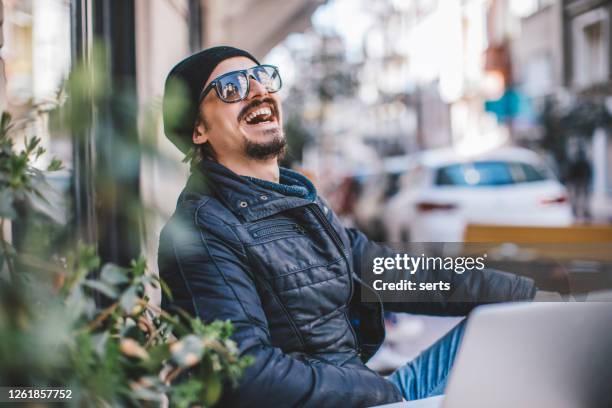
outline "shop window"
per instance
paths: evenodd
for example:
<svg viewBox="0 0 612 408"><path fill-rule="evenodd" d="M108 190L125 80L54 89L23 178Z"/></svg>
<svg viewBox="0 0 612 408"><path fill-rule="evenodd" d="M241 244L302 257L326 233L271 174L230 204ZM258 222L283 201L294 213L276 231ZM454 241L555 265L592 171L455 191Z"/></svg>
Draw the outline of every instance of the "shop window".
<svg viewBox="0 0 612 408"><path fill-rule="evenodd" d="M603 9L597 9L576 17L572 25L573 49L574 85L580 88L586 88L608 80L609 74L609 14Z"/></svg>

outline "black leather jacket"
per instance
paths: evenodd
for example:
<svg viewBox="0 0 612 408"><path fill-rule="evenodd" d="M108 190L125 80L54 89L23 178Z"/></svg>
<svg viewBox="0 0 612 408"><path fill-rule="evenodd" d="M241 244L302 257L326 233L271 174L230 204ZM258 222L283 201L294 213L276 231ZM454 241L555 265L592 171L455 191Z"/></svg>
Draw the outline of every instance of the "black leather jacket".
<svg viewBox="0 0 612 408"><path fill-rule="evenodd" d="M364 363L378 349L384 338L382 304L359 302L360 282L358 274L360 258L367 246L375 245L357 230L344 228L329 207L318 197L314 201L282 194L252 182L211 161L204 161L193 172L179 199L175 212L161 233L158 259L160 275L170 287L174 300L162 297L162 308L179 307L207 322L215 320L230 320L236 328L233 337L242 353L253 355L256 361L246 371L237 389L227 389L219 406L265 406L360 407L401 401L401 395L393 384L367 368ZM472 296L475 302L461 303L447 302L443 294L435 294L430 301L389 305L396 311L464 316L473 307L481 292L496 293L496 299L515 300L532 298L536 288L531 280L497 272L472 274L465 298ZM282 174L294 174L289 170L281 169ZM451 280L452 276L440 277Z"/></svg>

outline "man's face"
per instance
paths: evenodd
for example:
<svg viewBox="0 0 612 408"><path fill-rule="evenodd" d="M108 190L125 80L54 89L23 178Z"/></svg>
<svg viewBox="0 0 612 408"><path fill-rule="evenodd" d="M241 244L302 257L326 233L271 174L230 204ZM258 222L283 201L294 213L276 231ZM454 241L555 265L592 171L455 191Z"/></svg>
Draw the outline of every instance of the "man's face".
<svg viewBox="0 0 612 408"><path fill-rule="evenodd" d="M233 103L226 103L219 99L214 89L209 92L200 105L200 119L194 130L193 137L193 143L198 144L209 142L219 161L226 159L232 160L244 158L264 160L278 156L284 152L285 140L282 127L281 105L276 93L269 93L264 86L250 76L250 91L244 100ZM253 61L245 57L234 57L222 61L213 71L204 88L217 77L232 71L247 69L256 65Z"/></svg>

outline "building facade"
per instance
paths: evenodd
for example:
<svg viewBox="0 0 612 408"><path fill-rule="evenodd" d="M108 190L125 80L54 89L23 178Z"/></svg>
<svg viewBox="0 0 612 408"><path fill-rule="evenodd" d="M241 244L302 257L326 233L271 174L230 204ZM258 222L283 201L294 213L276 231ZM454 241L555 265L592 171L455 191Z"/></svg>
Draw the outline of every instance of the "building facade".
<svg viewBox="0 0 612 408"><path fill-rule="evenodd" d="M612 217L612 123L610 119L612 113L612 0L563 0L563 12L565 71L565 85L573 95L576 105L591 104L601 113L593 118L592 125L588 127L592 134L586 136L590 141L590 147L593 170L592 191L592 210L596 219L611 221Z"/></svg>
<svg viewBox="0 0 612 408"><path fill-rule="evenodd" d="M544 147L555 159L557 169L561 178L568 178L568 170L579 149L585 149L592 164L592 212L596 221L609 221L612 217L610 198L612 190L612 151L610 147L610 115L612 111L611 58L612 33L610 29L612 2L605 0L535 0L522 10L518 17L518 30L509 43L512 65L512 83L526 103L526 114L519 117L513 131L514 140L528 145Z"/></svg>
<svg viewBox="0 0 612 408"><path fill-rule="evenodd" d="M565 60L565 85L575 93L605 96L612 94L611 81L611 60L612 32L610 28L610 21L612 13L612 1L606 0L564 0L563 5L563 16Z"/></svg>

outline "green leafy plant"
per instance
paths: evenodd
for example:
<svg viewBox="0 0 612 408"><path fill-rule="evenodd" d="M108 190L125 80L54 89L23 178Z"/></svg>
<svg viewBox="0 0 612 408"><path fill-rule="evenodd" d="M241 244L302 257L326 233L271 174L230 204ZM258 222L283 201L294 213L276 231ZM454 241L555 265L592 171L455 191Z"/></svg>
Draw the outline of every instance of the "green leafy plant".
<svg viewBox="0 0 612 408"><path fill-rule="evenodd" d="M45 172L34 168L33 163L45 153L38 138L26 139L22 150L17 150L11 136L11 118L3 112L0 122L0 384L22 387L64 387L74 392L70 404L76 406L152 406L167 405L169 397L174 407L213 406L220 397L223 387L233 387L252 360L248 357L240 357L235 344L231 339L232 325L228 322L203 323L185 313L170 315L150 302L145 289L148 285L169 292L158 278L148 273L144 259L134 260L128 269L111 264L102 265L94 247L78 243L50 253L32 251L25 247L13 247L5 234L9 222L19 222L32 208L33 199L46 200L46 196L39 187L45 183ZM52 159L46 171L59 171L62 167L60 160Z"/></svg>

